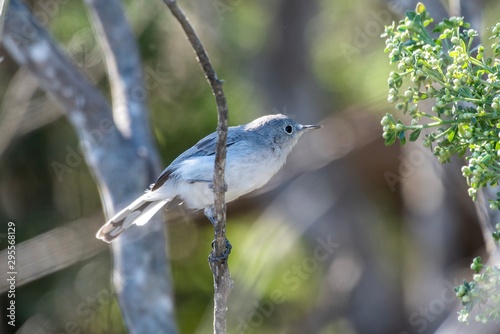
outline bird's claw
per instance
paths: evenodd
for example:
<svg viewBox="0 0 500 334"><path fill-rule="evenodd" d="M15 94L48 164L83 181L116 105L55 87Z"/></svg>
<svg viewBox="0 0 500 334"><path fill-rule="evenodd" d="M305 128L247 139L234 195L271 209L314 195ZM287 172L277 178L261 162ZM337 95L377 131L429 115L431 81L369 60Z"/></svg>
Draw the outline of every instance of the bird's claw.
<svg viewBox="0 0 500 334"><path fill-rule="evenodd" d="M225 249L220 256L215 256L214 251L215 240L212 241L212 251L209 256L209 261L212 262L216 262L225 263L227 260L231 252L232 248L232 246L230 242L226 239L226 242Z"/></svg>
<svg viewBox="0 0 500 334"><path fill-rule="evenodd" d="M212 183L211 182L208 186L214 193L217 192L227 192L228 188L228 187L227 183L223 183L225 184L221 187L216 188L214 184Z"/></svg>

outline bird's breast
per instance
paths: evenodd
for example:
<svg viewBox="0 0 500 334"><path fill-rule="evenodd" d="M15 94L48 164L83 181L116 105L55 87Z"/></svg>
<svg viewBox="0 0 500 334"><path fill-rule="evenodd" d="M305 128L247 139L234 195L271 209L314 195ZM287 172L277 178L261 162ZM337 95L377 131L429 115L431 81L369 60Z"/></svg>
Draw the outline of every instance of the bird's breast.
<svg viewBox="0 0 500 334"><path fill-rule="evenodd" d="M280 156L276 155L270 150L243 155L239 155L232 158L229 155L226 163L225 178L228 189L226 196L226 201L228 202L233 200L265 185L279 170L283 165L285 161Z"/></svg>

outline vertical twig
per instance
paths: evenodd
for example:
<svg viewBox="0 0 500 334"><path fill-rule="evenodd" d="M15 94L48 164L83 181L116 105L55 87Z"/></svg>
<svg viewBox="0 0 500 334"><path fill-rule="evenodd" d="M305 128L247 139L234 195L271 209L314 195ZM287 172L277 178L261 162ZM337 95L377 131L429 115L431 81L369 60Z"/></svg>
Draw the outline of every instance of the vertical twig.
<svg viewBox="0 0 500 334"><path fill-rule="evenodd" d="M196 55L197 59L205 74L214 94L217 106L218 116L218 126L217 130L218 138L216 152L214 171L214 198L215 214L217 221L214 232L215 240L211 256L214 259L220 259L226 250L226 213L224 173L226 160L226 145L228 122L228 109L226 99L223 90L223 81L218 79L217 75L201 42L186 16L175 0L163 0L173 14L181 25ZM228 267L227 261L210 261L210 267L212 271L214 279L214 333L226 333L226 326L227 300L233 284Z"/></svg>

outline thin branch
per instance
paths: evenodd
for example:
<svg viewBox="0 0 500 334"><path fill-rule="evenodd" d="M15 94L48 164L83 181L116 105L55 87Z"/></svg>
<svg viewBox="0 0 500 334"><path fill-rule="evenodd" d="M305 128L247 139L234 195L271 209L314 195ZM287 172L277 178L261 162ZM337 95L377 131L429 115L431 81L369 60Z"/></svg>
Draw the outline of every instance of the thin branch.
<svg viewBox="0 0 500 334"><path fill-rule="evenodd" d="M101 225L104 218L101 212L70 222L46 232L33 237L16 245L17 264L18 274L16 278L16 287L20 287L53 273L90 258L103 251L107 248L105 243L99 242L95 242L95 231ZM9 290L8 277L6 272L0 272L0 294ZM0 266L7 267L7 248L0 252Z"/></svg>
<svg viewBox="0 0 500 334"><path fill-rule="evenodd" d="M216 223L214 232L215 240L209 263L214 277L214 333L226 333L227 300L233 284L228 267L227 260L217 261L212 259L221 259L226 250L226 217L225 188L224 173L226 161L226 145L228 122L228 108L226 99L223 90L223 81L219 80L206 52L194 29L183 11L179 6L175 0L164 0L165 3L181 25L192 47L210 85L216 100L218 115L218 126L217 131L218 137L214 169L214 206L217 223Z"/></svg>

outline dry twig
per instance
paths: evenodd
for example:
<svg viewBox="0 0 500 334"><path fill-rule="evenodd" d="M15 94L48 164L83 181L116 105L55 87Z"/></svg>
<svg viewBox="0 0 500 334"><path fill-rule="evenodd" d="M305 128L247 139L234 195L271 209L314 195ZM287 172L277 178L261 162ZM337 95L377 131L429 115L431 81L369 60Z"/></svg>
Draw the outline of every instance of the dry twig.
<svg viewBox="0 0 500 334"><path fill-rule="evenodd" d="M217 130L218 138L216 152L214 174L214 203L217 222L215 226L215 240L209 262L214 278L214 333L226 333L226 326L227 300L233 284L230 274L228 264L226 260L218 261L226 251L226 213L224 173L226 160L226 143L228 123L228 111L227 102L223 90L223 81L218 78L216 73L202 44L184 12L179 6L175 0L164 0L165 3L181 25L196 55L197 59L205 74L214 94L217 106L218 116L218 126Z"/></svg>

